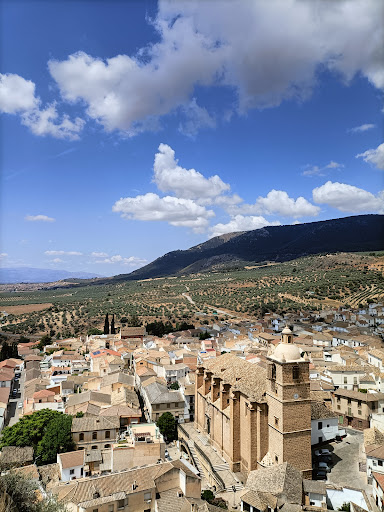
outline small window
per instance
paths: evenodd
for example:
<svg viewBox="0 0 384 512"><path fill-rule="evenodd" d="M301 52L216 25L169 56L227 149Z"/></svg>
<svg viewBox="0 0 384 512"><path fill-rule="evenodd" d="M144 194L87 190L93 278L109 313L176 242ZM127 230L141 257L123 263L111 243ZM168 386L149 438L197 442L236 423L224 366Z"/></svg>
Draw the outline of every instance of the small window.
<svg viewBox="0 0 384 512"><path fill-rule="evenodd" d="M93 432L92 434L92 438L93 440L97 440L97 434L98 436L97 432Z"/></svg>
<svg viewBox="0 0 384 512"><path fill-rule="evenodd" d="M70 469L70 475L73 475L75 471L73 470L75 469Z"/></svg>
<svg viewBox="0 0 384 512"><path fill-rule="evenodd" d="M106 448L106 449L111 447L111 445L110 444L106 444L105 443L104 448Z"/></svg>
<svg viewBox="0 0 384 512"><path fill-rule="evenodd" d="M170 407L170 403L167 403L166 406L168 410Z"/></svg>
<svg viewBox="0 0 384 512"><path fill-rule="evenodd" d="M108 512L114 512L114 505L112 504L113 505L109 505L109 507Z"/></svg>
<svg viewBox="0 0 384 512"><path fill-rule="evenodd" d="M144 500L146 501L150 501L152 497L152 496L151 492L148 492L144 493Z"/></svg>
<svg viewBox="0 0 384 512"><path fill-rule="evenodd" d="M358 413L360 415L362 415L362 412L359 408Z"/></svg>
<svg viewBox="0 0 384 512"><path fill-rule="evenodd" d="M111 433L110 431L106 431L105 433L105 437L106 439L110 439Z"/></svg>
<svg viewBox="0 0 384 512"><path fill-rule="evenodd" d="M337 409L340 410L341 409L340 405L337 405Z"/></svg>
<svg viewBox="0 0 384 512"><path fill-rule="evenodd" d="M278 426L279 424L279 420L276 416L274 419L275 421L275 426Z"/></svg>
<svg viewBox="0 0 384 512"><path fill-rule="evenodd" d="M84 439L84 433L80 433L79 436L79 441L83 441Z"/></svg>
<svg viewBox="0 0 384 512"><path fill-rule="evenodd" d="M293 365L292 372L292 376L294 380L300 379L299 378L299 367L300 366L296 365L294 367Z"/></svg>
<svg viewBox="0 0 384 512"><path fill-rule="evenodd" d="M323 426L322 422L318 422L318 429L322 429L323 427Z"/></svg>
<svg viewBox="0 0 384 512"><path fill-rule="evenodd" d="M275 462L278 463L278 457L279 456L275 455Z"/></svg>
<svg viewBox="0 0 384 512"><path fill-rule="evenodd" d="M358 407L361 407L362 406L362 402L360 399L358 402Z"/></svg>
<svg viewBox="0 0 384 512"><path fill-rule="evenodd" d="M383 466L383 461L382 460L378 460L378 464L379 466Z"/></svg>
<svg viewBox="0 0 384 512"><path fill-rule="evenodd" d="M117 503L118 509L123 509L125 506L125 500L123 499L120 500L119 499Z"/></svg>
<svg viewBox="0 0 384 512"><path fill-rule="evenodd" d="M344 377L344 384L347 384L347 377Z"/></svg>
<svg viewBox="0 0 384 512"><path fill-rule="evenodd" d="M98 448L98 446L96 445L94 445L90 448L93 450L99 449Z"/></svg>

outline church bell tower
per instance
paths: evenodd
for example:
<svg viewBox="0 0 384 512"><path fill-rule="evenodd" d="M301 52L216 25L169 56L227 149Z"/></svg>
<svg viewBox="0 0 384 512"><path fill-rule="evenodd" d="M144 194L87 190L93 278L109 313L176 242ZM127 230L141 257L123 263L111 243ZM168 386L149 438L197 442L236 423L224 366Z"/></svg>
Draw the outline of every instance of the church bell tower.
<svg viewBox="0 0 384 512"><path fill-rule="evenodd" d="M275 464L287 462L303 472L303 478L311 478L312 470L311 445L311 408L309 370L309 362L301 357L300 349L293 342L293 333L287 326L282 332L282 340L272 354L268 356L268 371L267 388L269 447L270 460Z"/></svg>

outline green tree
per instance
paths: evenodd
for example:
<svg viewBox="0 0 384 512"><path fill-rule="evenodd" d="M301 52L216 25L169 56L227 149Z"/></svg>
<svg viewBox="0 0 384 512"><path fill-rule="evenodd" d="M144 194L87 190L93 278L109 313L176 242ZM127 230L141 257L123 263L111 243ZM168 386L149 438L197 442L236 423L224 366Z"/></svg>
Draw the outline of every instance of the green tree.
<svg viewBox="0 0 384 512"><path fill-rule="evenodd" d="M108 313L107 313L105 318L104 329L104 334L109 334L109 324Z"/></svg>
<svg viewBox="0 0 384 512"><path fill-rule="evenodd" d="M112 318L111 325L111 334L116 334L115 325L115 316L114 313Z"/></svg>
<svg viewBox="0 0 384 512"><path fill-rule="evenodd" d="M103 331L97 328L90 328L87 333L89 335L102 335L103 333Z"/></svg>
<svg viewBox="0 0 384 512"><path fill-rule="evenodd" d="M211 335L207 332L203 332L199 334L199 339L201 340L205 340L211 338Z"/></svg>
<svg viewBox="0 0 384 512"><path fill-rule="evenodd" d="M161 433L164 437L167 442L170 442L177 439L177 422L173 415L169 411L161 415L156 423Z"/></svg>
<svg viewBox="0 0 384 512"><path fill-rule="evenodd" d="M0 440L0 447L7 446L32 446L36 457L39 456L37 460L38 465L55 462L57 453L73 450L74 446L72 439L71 432L72 416L48 409L43 409L30 415L24 416L13 426L4 428ZM49 455L43 455L45 449Z"/></svg>
<svg viewBox="0 0 384 512"><path fill-rule="evenodd" d="M46 345L49 345L52 339L47 333L46 335L42 336L38 345L38 348L41 350L43 350Z"/></svg>
<svg viewBox="0 0 384 512"><path fill-rule="evenodd" d="M178 382L176 382L178 381L174 382L170 385L170 389L174 390L178 390L180 387Z"/></svg>
<svg viewBox="0 0 384 512"><path fill-rule="evenodd" d="M37 493L38 488L38 484L31 479L20 474L11 471L1 476L0 481L0 508L1 512L64 512L67 510L64 504L58 503L56 497L48 495L44 496L40 499L42 493Z"/></svg>
<svg viewBox="0 0 384 512"><path fill-rule="evenodd" d="M44 435L38 444L36 452L36 459L39 458L38 464L49 464L55 462L57 459L57 453L61 453L74 450L75 446L73 441L71 432L72 416L63 414L58 415L50 423Z"/></svg>
<svg viewBox="0 0 384 512"><path fill-rule="evenodd" d="M23 335L21 335L18 342L21 343L26 343L30 342L30 339L26 337Z"/></svg>

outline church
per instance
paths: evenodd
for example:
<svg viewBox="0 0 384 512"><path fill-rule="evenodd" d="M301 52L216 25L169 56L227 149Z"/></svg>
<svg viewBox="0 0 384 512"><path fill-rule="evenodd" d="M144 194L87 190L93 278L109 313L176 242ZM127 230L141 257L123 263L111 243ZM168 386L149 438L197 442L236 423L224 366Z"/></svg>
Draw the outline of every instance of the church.
<svg viewBox="0 0 384 512"><path fill-rule="evenodd" d="M232 471L248 475L250 471L287 462L301 471L304 478L311 478L312 472L311 447L311 410L309 368L309 362L301 357L300 349L293 343L293 335L289 327L282 330L282 340L267 358L267 369L241 359L229 353L207 361L196 369L195 420L195 428L209 436L212 445L228 463Z"/></svg>

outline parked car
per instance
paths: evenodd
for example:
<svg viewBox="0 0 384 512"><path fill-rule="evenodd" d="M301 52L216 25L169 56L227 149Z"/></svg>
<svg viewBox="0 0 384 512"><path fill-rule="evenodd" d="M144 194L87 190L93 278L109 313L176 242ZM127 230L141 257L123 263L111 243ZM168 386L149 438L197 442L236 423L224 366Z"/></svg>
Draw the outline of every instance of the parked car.
<svg viewBox="0 0 384 512"><path fill-rule="evenodd" d="M12 393L12 397L16 397L17 393L17 390L15 389L13 389Z"/></svg>
<svg viewBox="0 0 384 512"><path fill-rule="evenodd" d="M316 456L327 455L331 455L331 453L329 449L318 449L320 450L316 450L315 453Z"/></svg>
<svg viewBox="0 0 384 512"><path fill-rule="evenodd" d="M22 402L19 402L18 404L18 408L21 409L23 406Z"/></svg>

